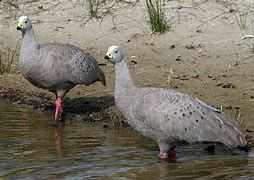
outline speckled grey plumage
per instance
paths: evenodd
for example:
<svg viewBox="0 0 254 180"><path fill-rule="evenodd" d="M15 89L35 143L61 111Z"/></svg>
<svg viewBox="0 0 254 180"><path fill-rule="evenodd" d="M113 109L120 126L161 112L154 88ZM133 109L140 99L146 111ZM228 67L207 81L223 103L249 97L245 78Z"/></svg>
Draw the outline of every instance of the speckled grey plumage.
<svg viewBox="0 0 254 180"><path fill-rule="evenodd" d="M155 140L158 144L161 151L166 152L170 151L173 147L179 143L214 142L222 143L228 146L245 146L246 144L245 136L236 123L223 113L199 100L190 96L176 91L159 88L138 88L134 86L132 81L128 67L123 57L122 50L116 46L110 47L106 58L114 64L115 70L115 91L114 95L116 105L123 115L126 121L136 130L145 136Z"/></svg>
<svg viewBox="0 0 254 180"><path fill-rule="evenodd" d="M58 97L62 97L72 88L76 85L79 84L89 85L96 81L101 81L105 86L105 78L104 74L100 69L98 64L96 60L91 56L78 47L68 44L51 43L45 44L40 44L36 41L34 32L30 19L26 20L31 24L31 27L29 27L24 31L22 31L22 36L23 38L21 47L19 60L20 66L21 71L25 78L29 80L32 84L36 86L56 93Z"/></svg>

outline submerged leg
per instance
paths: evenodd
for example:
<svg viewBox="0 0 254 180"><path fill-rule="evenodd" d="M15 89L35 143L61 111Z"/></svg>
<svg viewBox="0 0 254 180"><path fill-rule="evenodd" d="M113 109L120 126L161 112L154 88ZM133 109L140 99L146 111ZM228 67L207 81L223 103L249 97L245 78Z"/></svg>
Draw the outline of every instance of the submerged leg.
<svg viewBox="0 0 254 180"><path fill-rule="evenodd" d="M174 161L176 160L176 153L174 148L173 150L169 152L165 152L161 151L160 152L158 155L159 158L163 160L164 159L168 159Z"/></svg>
<svg viewBox="0 0 254 180"><path fill-rule="evenodd" d="M62 99L59 97L58 97L55 102L56 109L55 114L54 124L57 126L61 117L61 115L63 112L62 103Z"/></svg>
<svg viewBox="0 0 254 180"><path fill-rule="evenodd" d="M159 159L164 160L168 159L174 161L176 160L176 155L175 146L171 146L167 144L159 144L160 152L158 155Z"/></svg>

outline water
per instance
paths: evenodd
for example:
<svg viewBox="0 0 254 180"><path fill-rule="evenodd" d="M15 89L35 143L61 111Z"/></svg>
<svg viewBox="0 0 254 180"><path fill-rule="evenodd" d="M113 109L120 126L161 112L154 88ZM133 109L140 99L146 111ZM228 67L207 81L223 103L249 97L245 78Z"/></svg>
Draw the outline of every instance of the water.
<svg viewBox="0 0 254 180"><path fill-rule="evenodd" d="M236 150L231 150L219 147L215 154L210 154L204 151L202 145L188 146L182 146L177 148L177 162L158 162L156 156L158 149L155 143L130 129L123 128L118 130L111 128L105 129L99 124L86 123L80 120L66 120L65 126L57 129L50 127L52 115L45 113L41 113L28 109L14 106L0 101L0 179L77 179L183 179L207 179L211 178L226 179L254 179L254 158L246 154Z"/></svg>

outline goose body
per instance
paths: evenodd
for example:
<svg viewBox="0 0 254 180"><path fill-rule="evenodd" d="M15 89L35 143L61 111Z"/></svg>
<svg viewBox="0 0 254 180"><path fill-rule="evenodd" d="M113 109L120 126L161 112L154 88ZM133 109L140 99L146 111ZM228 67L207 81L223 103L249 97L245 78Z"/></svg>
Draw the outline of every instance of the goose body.
<svg viewBox="0 0 254 180"><path fill-rule="evenodd" d="M97 62L92 56L85 52L80 48L70 44L51 43L43 44L39 44L36 40L33 28L30 19L26 16L20 16L17 29L22 31L22 42L20 51L19 62L21 72L24 77L31 83L36 86L50 91L56 94L56 102L55 123L57 123L61 117L61 113L63 112L62 105L62 99L68 91L78 84L89 85L97 81L101 81L104 86L106 83L104 73L101 71Z"/></svg>
<svg viewBox="0 0 254 180"><path fill-rule="evenodd" d="M100 69L97 62L93 57L86 53L80 48L70 44L61 44L57 43L47 44L37 44L37 50L35 57L31 56L31 49L23 48L23 42L22 44L21 53L19 58L21 71L24 77L30 81L34 85L41 88L46 89L53 92L60 90L68 91L76 85L79 84L89 85L96 81L100 81L105 85L105 80L104 75ZM34 60L37 56L38 61L34 62Z"/></svg>
<svg viewBox="0 0 254 180"><path fill-rule="evenodd" d="M115 91L114 95L116 105L125 119L130 125L132 127L143 135L156 141L160 149L159 157L163 159L170 157L175 159L175 145L182 143L213 142L226 144L226 146L241 147L246 145L245 135L233 120L218 110L197 99L186 94L170 90L159 88L138 88L133 85L129 70L122 51L118 46L110 46L105 58L112 62L115 68Z"/></svg>

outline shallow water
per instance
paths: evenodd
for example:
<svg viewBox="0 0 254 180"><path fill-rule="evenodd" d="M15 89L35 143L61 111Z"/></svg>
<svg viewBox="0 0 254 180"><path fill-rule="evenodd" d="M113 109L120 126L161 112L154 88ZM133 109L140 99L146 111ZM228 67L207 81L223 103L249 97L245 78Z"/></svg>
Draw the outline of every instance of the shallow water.
<svg viewBox="0 0 254 180"><path fill-rule="evenodd" d="M204 151L204 146L199 145L191 146L181 146L176 149L178 158L176 162L158 162L156 156L158 152L156 144L150 140L143 137L137 133L130 129L114 129L110 128L104 129L101 124L90 123L86 123L80 120L66 120L65 125L60 128L56 129L50 126L52 115L47 113L41 113L28 109L8 104L0 100L0 179L82 179L194 179L192 178L201 179L215 178L224 179L254 179L254 157L236 150L230 150L219 146L215 154L210 154Z"/></svg>

